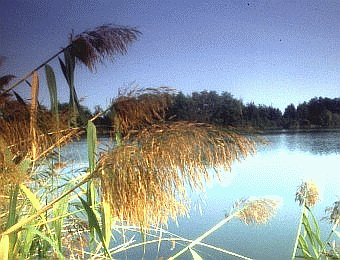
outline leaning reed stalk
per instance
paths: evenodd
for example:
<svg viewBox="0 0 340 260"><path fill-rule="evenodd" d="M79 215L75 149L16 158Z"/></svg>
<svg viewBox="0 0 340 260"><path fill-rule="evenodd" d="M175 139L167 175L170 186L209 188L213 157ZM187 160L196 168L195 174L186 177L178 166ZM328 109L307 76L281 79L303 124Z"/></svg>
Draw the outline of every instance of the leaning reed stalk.
<svg viewBox="0 0 340 260"><path fill-rule="evenodd" d="M221 221L209 230L199 237L192 242L186 247L184 248L176 254L168 259L168 260L172 260L178 257L184 253L186 251L194 246L198 244L205 238L217 230L232 219L236 215L231 215ZM250 258L246 258L244 259L248 259Z"/></svg>
<svg viewBox="0 0 340 260"><path fill-rule="evenodd" d="M32 93L32 97L30 113L30 133L32 141L32 159L35 160L38 154L37 130L37 124L38 104L39 80L38 75L36 72L33 74L32 81Z"/></svg>
<svg viewBox="0 0 340 260"><path fill-rule="evenodd" d="M69 45L61 50L41 64L7 89L0 93L0 96L5 96L10 91L26 80L36 72L68 49L71 50L72 55L77 58L77 60L84 64L91 70L95 69L95 64L103 61L104 57L113 57L118 54L125 54L129 45L135 41L136 41L141 32L134 28L115 26L111 24L100 26L92 30L87 30L77 35L71 36Z"/></svg>
<svg viewBox="0 0 340 260"><path fill-rule="evenodd" d="M292 260L294 260L297 252L298 247L299 239L301 233L303 222L303 217L305 210L305 203L304 200L301 206L302 208L299 220L299 225L297 230L297 234L295 240L292 256Z"/></svg>
<svg viewBox="0 0 340 260"><path fill-rule="evenodd" d="M186 247L173 256L168 259L172 260L182 255L186 251L191 249L194 246L198 244L205 238L220 228L229 221L233 218L237 218L246 224L250 223L259 224L267 223L276 213L281 206L281 201L278 199L274 199L267 197L260 198L250 198L246 200L242 200L235 202L234 206L232 210L234 212L225 218L214 226L209 230L199 237L192 242Z"/></svg>
<svg viewBox="0 0 340 260"><path fill-rule="evenodd" d="M314 206L318 203L320 199L319 197L320 193L319 189L315 180L311 179L307 181L302 182L298 188L296 193L295 200L296 201L300 204L301 208L301 214L299 219L299 223L296 236L293 250L292 255L292 260L296 259L296 255L299 243L299 239L301 235L301 233L303 222L303 216L309 212L305 210L308 208L306 207L312 207Z"/></svg>

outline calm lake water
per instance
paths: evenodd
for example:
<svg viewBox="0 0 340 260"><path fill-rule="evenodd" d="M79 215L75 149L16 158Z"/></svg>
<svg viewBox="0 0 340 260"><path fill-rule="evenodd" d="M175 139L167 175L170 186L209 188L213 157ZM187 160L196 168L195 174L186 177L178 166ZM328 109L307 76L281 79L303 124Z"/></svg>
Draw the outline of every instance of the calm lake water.
<svg viewBox="0 0 340 260"><path fill-rule="evenodd" d="M259 147L256 155L245 160L234 164L231 172L225 173L225 186L217 184L208 188L202 208L202 215L199 210L191 209L190 218L178 218L178 226L171 222L168 229L172 232L185 238L194 240L224 218L236 200L252 196L277 195L283 197L283 205L276 216L266 225L247 226L236 219L232 220L207 238L203 242L255 259L263 260L290 259L293 248L301 208L295 201L295 193L302 180L316 179L321 192L321 201L313 210L318 221L325 216L325 208L340 198L340 132L336 131L316 132L283 132L264 136L270 144ZM195 247L203 259L241 259L236 257L230 256L199 246ZM172 255L182 248L178 244L172 252L170 242L164 242L161 247L160 255L166 258ZM141 259L142 248L119 255L119 259ZM156 245L146 248L144 259L155 259ZM325 240L332 226L325 221L320 221L320 226ZM84 142L71 144L78 151L84 150ZM80 154L78 159L86 165L86 156ZM181 259L193 259L189 254L184 254Z"/></svg>

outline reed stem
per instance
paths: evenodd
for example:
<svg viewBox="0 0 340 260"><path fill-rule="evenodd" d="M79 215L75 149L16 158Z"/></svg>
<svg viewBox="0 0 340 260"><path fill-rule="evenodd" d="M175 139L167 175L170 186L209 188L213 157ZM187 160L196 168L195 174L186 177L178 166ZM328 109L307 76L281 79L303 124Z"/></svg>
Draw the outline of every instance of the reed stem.
<svg viewBox="0 0 340 260"><path fill-rule="evenodd" d="M199 243L205 238L221 227L233 218L237 212L236 213L231 215L226 218L225 218L202 235L192 242L186 247L173 256L168 259L171 260L172 260L178 257L184 253L184 252L190 248L191 248Z"/></svg>

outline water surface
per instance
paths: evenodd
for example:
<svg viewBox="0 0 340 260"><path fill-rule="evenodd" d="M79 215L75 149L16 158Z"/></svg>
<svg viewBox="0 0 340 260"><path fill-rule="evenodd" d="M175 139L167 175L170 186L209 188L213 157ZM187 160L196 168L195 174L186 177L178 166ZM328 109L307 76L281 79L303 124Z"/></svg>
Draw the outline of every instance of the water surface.
<svg viewBox="0 0 340 260"><path fill-rule="evenodd" d="M340 131L311 132L285 132L264 135L269 145L259 147L257 154L243 161L234 164L231 172L224 173L225 186L217 184L208 188L202 208L202 212L192 209L190 213L190 218L180 218L177 225L170 221L169 231L189 239L193 240L224 218L226 214L236 200L252 196L277 195L283 197L283 205L276 216L267 225L248 226L237 220L233 220L207 238L203 242L255 259L272 260L290 259L295 239L300 211L300 207L295 201L295 193L302 180L315 179L319 185L322 200L314 209L315 216L319 220L325 216L325 208L332 205L335 200L339 199L340 191L339 165L340 159ZM200 246L194 247L204 259L240 259L235 257L226 255ZM166 258L181 250L180 245L171 251L171 242L164 242L161 247L160 255ZM116 256L120 259L140 259L143 251L141 248ZM144 259L156 259L156 245L147 247ZM328 234L331 226L326 222L321 220L320 225L325 239ZM72 144L77 151L86 151L85 142ZM86 163L86 153L76 154L75 161ZM188 253L179 259L193 259ZM102 138L101 143L108 142Z"/></svg>

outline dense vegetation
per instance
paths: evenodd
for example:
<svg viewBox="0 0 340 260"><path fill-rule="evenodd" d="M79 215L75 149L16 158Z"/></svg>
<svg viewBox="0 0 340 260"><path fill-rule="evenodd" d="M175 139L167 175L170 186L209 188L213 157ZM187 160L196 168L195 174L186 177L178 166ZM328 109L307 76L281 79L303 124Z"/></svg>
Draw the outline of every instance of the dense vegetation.
<svg viewBox="0 0 340 260"><path fill-rule="evenodd" d="M230 170L233 161L244 159L255 152L257 138L249 135L242 135L233 129L187 121L169 121L166 113L173 97L173 90L165 87L155 88L133 88L119 94L108 108L92 116L88 109L80 105L76 89L74 70L80 62L91 70L104 58L126 53L127 47L141 34L134 28L105 25L70 38L70 44L13 85L5 88L14 76L10 75L0 76L0 260L19 259L114 259L122 251L152 243L158 243L158 250L161 242L172 240L172 234L163 229L169 220L188 214L190 206L189 194L203 192L208 181L214 179L222 181L222 175ZM74 162L62 147L82 134L86 134L88 162L85 167L78 161ZM242 211L250 210L258 215L257 206L264 203L266 215L261 218L251 218L260 223L269 220L277 210L277 202L267 198L254 203L242 203L234 215L246 220L250 216L243 217ZM48 63L57 58L69 89L69 102L60 104L58 97L58 87L54 70ZM92 121L100 125L100 119L113 138L108 139L109 144L98 153L97 128ZM38 98L40 86L48 88L50 96L50 109L41 105ZM29 87L31 98L25 101L14 89L18 86ZM87 152L76 146L71 154ZM133 239L137 231L143 236L141 240ZM46 83L40 80L40 75L45 72ZM177 236L176 240L192 241Z"/></svg>

